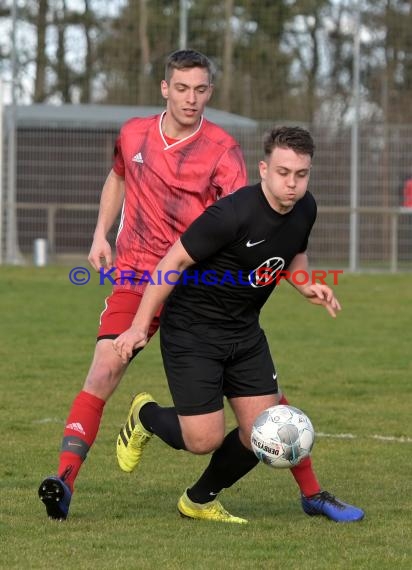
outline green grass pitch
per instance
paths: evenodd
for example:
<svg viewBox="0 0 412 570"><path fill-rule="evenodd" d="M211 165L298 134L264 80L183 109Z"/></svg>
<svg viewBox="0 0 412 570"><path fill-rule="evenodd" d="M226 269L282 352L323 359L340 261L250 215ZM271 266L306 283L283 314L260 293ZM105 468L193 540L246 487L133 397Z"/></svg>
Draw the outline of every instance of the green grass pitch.
<svg viewBox="0 0 412 570"><path fill-rule="evenodd" d="M366 509L364 522L340 526L321 517L309 518L301 510L297 486L288 471L274 471L261 464L238 484L220 495L226 509L250 520L244 527L180 519L175 506L181 492L197 478L209 459L171 450L157 438L151 442L137 471L127 476L116 467L115 441L134 391L149 390L161 403L170 404L157 339L135 360L117 391L107 405L98 438L78 478L67 523L49 522L36 492L42 477L55 473L62 430L71 400L81 387L93 350L98 316L109 288L100 286L95 274L88 285L75 287L68 280L69 267L25 268L1 267L0 272L1 311L0 376L1 396L0 569L56 569L60 568L157 570L250 569L412 569L412 501L411 497L412 449L411 411L412 407L412 275L343 275L335 289L344 309L336 320L329 317L324 309L310 305L286 284L282 284L262 312L262 319L277 366L280 382L291 403L307 412L319 434L313 450L314 465L323 488ZM233 426L232 416L227 412L228 426Z"/></svg>

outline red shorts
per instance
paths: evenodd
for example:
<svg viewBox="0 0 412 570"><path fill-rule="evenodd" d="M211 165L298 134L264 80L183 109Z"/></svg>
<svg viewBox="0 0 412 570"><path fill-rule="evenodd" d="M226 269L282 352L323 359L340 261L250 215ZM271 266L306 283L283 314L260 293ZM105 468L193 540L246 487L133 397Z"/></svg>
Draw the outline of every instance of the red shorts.
<svg viewBox="0 0 412 570"><path fill-rule="evenodd" d="M130 327L140 304L142 297L142 293L128 290L115 290L105 301L105 308L101 314L100 319L100 323L98 331L97 341L105 338L114 339ZM149 328L148 334L148 338L152 337L159 327L159 317L162 309L160 309L153 320Z"/></svg>

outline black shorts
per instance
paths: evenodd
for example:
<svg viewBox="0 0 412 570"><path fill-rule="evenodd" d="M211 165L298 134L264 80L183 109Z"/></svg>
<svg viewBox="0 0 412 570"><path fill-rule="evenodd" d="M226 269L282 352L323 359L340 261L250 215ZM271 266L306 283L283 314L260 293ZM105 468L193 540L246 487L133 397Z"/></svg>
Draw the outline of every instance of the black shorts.
<svg viewBox="0 0 412 570"><path fill-rule="evenodd" d="M217 332L215 343L200 337L193 331L176 330L162 325L160 331L161 348L166 375L176 410L179 415L195 415L213 412L222 409L224 396L228 398L274 394L278 392L276 372L264 332L260 330L251 338L245 338L238 342L219 344Z"/></svg>

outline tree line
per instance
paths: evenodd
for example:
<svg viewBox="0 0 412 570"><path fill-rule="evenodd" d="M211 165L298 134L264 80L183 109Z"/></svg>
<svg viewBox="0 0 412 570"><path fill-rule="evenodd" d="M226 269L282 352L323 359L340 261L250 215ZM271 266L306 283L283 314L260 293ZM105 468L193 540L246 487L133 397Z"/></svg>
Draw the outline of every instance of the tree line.
<svg viewBox="0 0 412 570"><path fill-rule="evenodd" d="M311 124L329 122L338 126L353 113L353 80L356 9L359 13L361 119L386 123L412 123L412 0L187 0L187 46L202 51L212 58L218 70L213 105L221 109L262 120L271 119L296 120ZM17 97L35 102L96 103L127 105L157 105L162 103L159 91L165 55L180 46L179 0L27 0L14 0L17 9L15 50ZM11 43L8 35L3 33L0 42L0 61L2 76L10 74ZM12 0L2 0L0 4L0 25L10 32Z"/></svg>

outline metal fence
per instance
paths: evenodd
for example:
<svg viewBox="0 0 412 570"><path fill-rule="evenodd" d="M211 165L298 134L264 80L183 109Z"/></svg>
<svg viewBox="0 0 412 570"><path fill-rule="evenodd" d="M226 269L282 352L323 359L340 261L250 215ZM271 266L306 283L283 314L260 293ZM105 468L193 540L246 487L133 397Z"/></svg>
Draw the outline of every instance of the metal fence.
<svg viewBox="0 0 412 570"><path fill-rule="evenodd" d="M42 2L5 0L0 17L3 33L0 39L0 90L4 81L5 100L12 103L0 134L0 263L31 263L34 239L47 239L50 262L59 263L86 256L92 239L101 188L110 168L113 143L129 105L164 105L159 88L166 54L178 47L192 47L209 55L218 68L212 104L221 109L252 118L220 116L214 120L238 138L245 153L251 181L257 179L262 134L271 118L305 122L315 137L317 147L310 187L318 200L319 214L310 245L313 265L363 271L370 270L396 271L412 269L412 202L404 202L403 187L412 176L412 54L411 41L412 1L345 0L253 2L249 0L180 0L140 2L125 0L79 2L75 0ZM33 103L34 114L23 119L21 103Z"/></svg>
<svg viewBox="0 0 412 570"><path fill-rule="evenodd" d="M93 119L93 107L88 105L85 117L79 115L77 121L67 120L61 107L61 119L55 116L49 120L17 120L15 134L15 163L10 153L10 132L6 115L3 130L1 213L1 258L3 263L33 263L33 242L40 237L48 241L50 263L68 263L86 257L91 243L102 185L110 168L113 144L122 120L102 121ZM356 245L356 271L377 270L387 271L412 270L412 208L404 207L403 188L406 180L412 176L412 126L386 126L361 124L359 130L358 177L358 197L355 206L351 200L351 179L353 168L351 129L337 131L327 126L311 128L317 146L310 186L318 202L319 213L310 245L311 263L319 267L351 268L351 248ZM227 120L223 126L238 139L244 151L251 181L258 179L257 163L261 157L262 135L270 124L251 121L247 126L236 124L236 116L231 116L233 122ZM11 192L11 183L15 176L15 188ZM109 238L114 242L114 228Z"/></svg>

